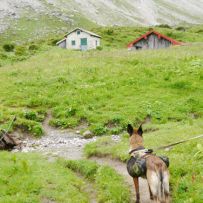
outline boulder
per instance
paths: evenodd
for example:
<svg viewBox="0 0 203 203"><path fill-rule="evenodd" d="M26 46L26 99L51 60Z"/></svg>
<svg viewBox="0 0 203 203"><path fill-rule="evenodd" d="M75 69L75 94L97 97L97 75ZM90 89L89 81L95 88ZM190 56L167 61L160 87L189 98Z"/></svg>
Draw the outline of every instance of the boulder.
<svg viewBox="0 0 203 203"><path fill-rule="evenodd" d="M87 139L92 138L94 136L93 133L89 130L87 130L83 133L83 137Z"/></svg>

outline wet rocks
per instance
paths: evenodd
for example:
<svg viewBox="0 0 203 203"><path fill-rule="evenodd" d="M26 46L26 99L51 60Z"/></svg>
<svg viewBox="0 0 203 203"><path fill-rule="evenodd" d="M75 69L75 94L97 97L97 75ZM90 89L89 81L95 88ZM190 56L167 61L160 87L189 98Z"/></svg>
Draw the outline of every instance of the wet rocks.
<svg viewBox="0 0 203 203"><path fill-rule="evenodd" d="M86 130L83 134L83 137L86 139L92 138L94 136L92 132L90 130Z"/></svg>
<svg viewBox="0 0 203 203"><path fill-rule="evenodd" d="M28 152L38 152L47 155L58 156L63 157L67 159L81 159L83 155L82 151L84 146L88 143L95 141L96 141L96 138L94 137L90 139L85 139L80 135L71 132L65 131L61 132L63 131L53 129L49 129L46 133L46 136L43 137L39 139L34 139L28 138L24 140L22 146L21 150L16 149L12 152L16 152L19 151L27 153Z"/></svg>

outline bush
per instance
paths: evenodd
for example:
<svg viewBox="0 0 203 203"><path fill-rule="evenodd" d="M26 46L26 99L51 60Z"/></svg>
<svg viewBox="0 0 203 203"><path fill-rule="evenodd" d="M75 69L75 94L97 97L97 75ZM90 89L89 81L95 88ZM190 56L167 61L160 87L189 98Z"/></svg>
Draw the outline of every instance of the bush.
<svg viewBox="0 0 203 203"><path fill-rule="evenodd" d="M3 48L6 52L12 52L14 50L15 46L14 44L5 44L4 43Z"/></svg>
<svg viewBox="0 0 203 203"><path fill-rule="evenodd" d="M100 51L103 50L103 47L99 46L98 45L96 49Z"/></svg>
<svg viewBox="0 0 203 203"><path fill-rule="evenodd" d="M48 45L55 46L56 46L56 43L62 39L51 39L48 43Z"/></svg>
<svg viewBox="0 0 203 203"><path fill-rule="evenodd" d="M26 54L26 47L22 46L18 46L17 48L16 46L15 54L19 56L22 56Z"/></svg>
<svg viewBox="0 0 203 203"><path fill-rule="evenodd" d="M43 135L43 131L42 126L41 124L35 121L31 120L24 119L20 118L19 117L14 125L15 128L18 128L25 132L31 133L32 134L36 136L37 137L41 136Z"/></svg>
<svg viewBox="0 0 203 203"><path fill-rule="evenodd" d="M35 120L36 121L37 120L37 116L35 112L33 111L25 111L24 113L24 117L29 120Z"/></svg>
<svg viewBox="0 0 203 203"><path fill-rule="evenodd" d="M157 27L164 28L165 28L172 29L170 28L172 27L167 24L159 24L161 25L157 25Z"/></svg>
<svg viewBox="0 0 203 203"><path fill-rule="evenodd" d="M31 110L28 110L24 112L24 118L28 119L26 120L31 120L39 122L42 122L44 119L44 115L45 113L36 112Z"/></svg>
<svg viewBox="0 0 203 203"><path fill-rule="evenodd" d="M96 135L102 135L107 132L107 128L100 124L97 124L91 127L92 132Z"/></svg>
<svg viewBox="0 0 203 203"><path fill-rule="evenodd" d="M31 133L38 137L42 135L43 135L43 130L41 125L39 123L38 125L34 125L31 130Z"/></svg>
<svg viewBox="0 0 203 203"><path fill-rule="evenodd" d="M38 50L39 47L37 45L33 44L29 46L29 50L31 51Z"/></svg>
<svg viewBox="0 0 203 203"><path fill-rule="evenodd" d="M184 31L185 32L186 31L185 27L181 26L177 27L176 30L180 31Z"/></svg>
<svg viewBox="0 0 203 203"><path fill-rule="evenodd" d="M113 29L108 29L106 32L106 34L111 35L115 32L114 31Z"/></svg>

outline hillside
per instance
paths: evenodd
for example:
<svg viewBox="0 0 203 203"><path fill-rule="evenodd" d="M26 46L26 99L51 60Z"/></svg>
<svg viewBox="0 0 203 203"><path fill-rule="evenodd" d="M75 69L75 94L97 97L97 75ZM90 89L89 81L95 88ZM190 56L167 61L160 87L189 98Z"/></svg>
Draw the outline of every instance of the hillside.
<svg viewBox="0 0 203 203"><path fill-rule="evenodd" d="M0 97L1 125L9 119L14 114L18 116L17 127L27 130L34 134L39 135L43 133L40 129L40 125L46 113L50 109L53 113L53 119L51 123L53 126L66 128L76 126L83 120L89 123L91 128L95 134L100 134L122 130L128 121L138 123L145 118L149 116L154 122L164 123L171 120L178 121L202 116L202 69L203 61L202 44L190 46L179 47L163 50L152 51L130 52L126 50L105 51L100 51L81 53L53 48L46 52L37 55L26 61L7 66L0 67Z"/></svg>
<svg viewBox="0 0 203 203"><path fill-rule="evenodd" d="M10 34L17 35L22 32L28 35L32 35L36 38L52 33L60 33L65 32L72 27L81 26L86 27L99 26L97 25L110 26L116 25L123 26L148 25L167 24L171 25L188 24L203 24L203 1L187 0L176 1L168 0L146 0L138 1L124 0L120 1L116 0L112 1L108 0L105 1L101 0L96 1L92 0L83 1L81 0L71 0L67 1L61 0L2 0L0 6L0 33L5 32L5 31Z"/></svg>
<svg viewBox="0 0 203 203"><path fill-rule="evenodd" d="M47 116L47 112L51 112L52 117L49 123L52 127L74 129L75 126L83 125L97 136L108 135L97 139L97 141L86 146L85 152L88 157L97 156L97 161L103 156L108 156L125 161L128 157L128 139L126 135L117 136L119 140L113 141L111 134L117 135L125 130L127 123L132 123L137 127L143 120L148 121L144 126L144 134L145 146L152 148L202 134L203 130L202 122L203 108L202 82L203 76L203 43L196 43L189 46L175 47L163 50L151 50L135 52L129 52L125 49L114 49L117 43L113 43L109 50L83 52L64 50L50 46L48 51L39 51L28 59L24 58L23 61L14 61L0 67L0 128L6 128L11 119L16 114L17 120L12 130L29 134L39 137L44 133L42 123ZM20 153L15 154L1 153L2 161L0 165L2 174L0 202L8 202L11 198L15 198L21 202L28 199L32 202L41 202L41 200L53 200L57 202L66 202L67 197L63 195L67 193L71 203L75 198L88 203L92 193L84 188L86 185L91 188L96 187L98 202L129 202L129 189L123 181L124 177L120 177L115 171L107 167L100 167L92 163L84 161L80 162L70 162L66 164L50 163L53 157L47 162L29 153L26 156ZM203 153L200 139L173 148L168 151L159 151L170 158L171 192L174 203L185 202L189 199L192 203L202 203L202 165ZM20 181L24 182L19 187L15 187ZM106 47L110 43L106 37ZM62 139L59 135L54 133L57 138ZM93 186L86 184L90 180ZM81 175L78 180L78 171ZM64 166L74 171L73 173ZM51 156L49 152L46 156ZM85 131L81 130L81 134Z"/></svg>

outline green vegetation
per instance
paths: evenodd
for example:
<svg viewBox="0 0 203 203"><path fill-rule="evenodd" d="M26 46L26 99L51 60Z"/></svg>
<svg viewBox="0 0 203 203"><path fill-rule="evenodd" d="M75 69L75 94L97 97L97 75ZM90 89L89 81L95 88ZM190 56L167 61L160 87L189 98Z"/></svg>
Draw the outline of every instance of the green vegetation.
<svg viewBox="0 0 203 203"><path fill-rule="evenodd" d="M124 203L128 203L130 200L130 192L128 188L124 182L123 178L119 175L111 168L107 166L100 166L95 163L95 162L85 160L81 160L79 161L67 161L66 163L66 167L78 172L87 178L94 182L97 190L97 197L98 195L97 201L101 203L108 202Z"/></svg>
<svg viewBox="0 0 203 203"><path fill-rule="evenodd" d="M20 129L36 136L43 135L42 123L49 110L53 116L50 125L60 128L72 128L84 122L88 123L89 129L96 135L121 133L125 129L128 122L138 126L144 119L151 122L145 126L145 146L149 148L166 144L203 133L202 119L203 109L202 81L203 77L203 43L194 43L189 46L175 47L163 50L151 50L135 52L127 52L126 45L132 40L149 30L149 28L94 28L91 30L103 36L102 47L94 51L83 52L63 50L53 46L60 37L56 36L30 42L16 43L17 37L14 42L8 40L1 45L0 52L0 128L6 128L12 117L16 114L17 120L12 130ZM49 163L35 155L29 155L1 153L0 167L2 175L0 179L0 202L9 202L11 198L19 202L26 200L30 202L38 202L45 199L63 202L70 198L70 202L75 202L75 197L83 202L88 202L88 198L82 191L82 183L75 175L65 168L63 163ZM190 202L199 203L203 201L201 183L203 174L201 169L203 159L202 144L199 139L176 147L167 152L161 150L159 154L165 154L169 156L171 161L171 179L173 194L173 203ZM71 161L64 164L68 167L80 173L94 183L98 190L98 199L102 202L128 202L129 192L122 183L123 179L108 167L101 167L92 162L82 161ZM103 137L94 143L88 145L85 149L86 156L111 156L126 162L128 155L128 138L125 134L117 144L108 136ZM202 26L171 28L163 24L155 29L162 33L181 41L188 42L203 42ZM10 46L15 42L15 46Z"/></svg>
<svg viewBox="0 0 203 203"><path fill-rule="evenodd" d="M6 32L0 35L0 44L2 48L0 46L0 67L6 64L24 60L38 53L43 52L51 48L51 46L55 46L57 41L58 41L64 37L64 33L68 32L71 28L71 26L64 25L62 22L54 21L50 18L41 16L39 20L35 21L31 21L28 19L22 19L18 22L19 29L16 31L7 30ZM110 50L114 49L127 48L127 44L138 37L142 35L151 29L154 29L168 36L180 41L185 42L199 42L203 41L203 37L202 33L203 27L201 26L184 27L182 26L172 28L167 25L162 25L155 27L147 28L149 27L96 27L91 24L91 27L87 26L90 30L102 36L102 46L97 49L100 50ZM38 27L46 29L46 32L40 31L39 33ZM56 25L62 29L56 32L55 29ZM39 34L40 32L44 33L36 36L34 34ZM13 53L8 53L8 52L16 51ZM15 48L14 44L18 44ZM85 21L83 26L86 24Z"/></svg>
<svg viewBox="0 0 203 203"><path fill-rule="evenodd" d="M130 42L144 34L150 30L153 29L159 32L177 40L183 42L187 43L188 42L201 42L203 41L203 37L202 33L203 27L201 26L184 27L182 26L171 28L170 26L166 25L159 25L161 26L154 27L148 28L150 27L103 27L93 28L92 31L99 34L102 38L102 45L105 49L120 48L126 48L127 46Z"/></svg>
<svg viewBox="0 0 203 203"><path fill-rule="evenodd" d="M167 155L170 159L170 165L171 181L173 200L174 203L184 202L201 203L203 199L202 181L203 171L202 173L203 153L203 144L202 139L199 139L173 147L170 151L157 151L156 154ZM148 124L144 125L144 142L146 148L155 148L160 146L165 145L192 137L196 135L202 134L203 130L203 124L201 119L199 119L194 121L193 120L181 122L162 124ZM125 135L121 136L121 141L117 142L113 141L110 136L106 136L98 139L96 142L86 145L85 152L88 157L93 156L108 156L125 161L129 158L128 152L129 148L129 137L126 133Z"/></svg>
<svg viewBox="0 0 203 203"><path fill-rule="evenodd" d="M4 43L3 48L6 52L12 52L13 51L15 46L12 44L5 44Z"/></svg>
<svg viewBox="0 0 203 203"><path fill-rule="evenodd" d="M46 52L37 55L26 61L6 66L0 68L0 124L2 128L14 114L18 117L15 127L28 131L38 136L42 133L41 124L48 110L52 111L53 118L49 123L56 127L65 128L77 126L80 122L85 120L90 124L89 128L97 135L108 133L118 133L125 129L127 123L131 122L135 124L139 123L149 116L153 123L165 123L169 121L180 121L202 116L202 82L203 74L202 70L203 64L203 46L201 44L188 47L176 47L163 50L151 51L129 52L126 50L104 51L77 52L53 48ZM34 116L27 116L24 112L31 112Z"/></svg>
<svg viewBox="0 0 203 203"><path fill-rule="evenodd" d="M58 162L51 163L37 155L31 154L13 154L5 152L0 152L1 161L0 164L0 169L1 173L0 180L0 203L10 202L15 203L30 202L34 203L45 202L72 202L85 203L89 202L87 194L83 191L84 183L81 179L76 176L72 171L66 168Z"/></svg>

